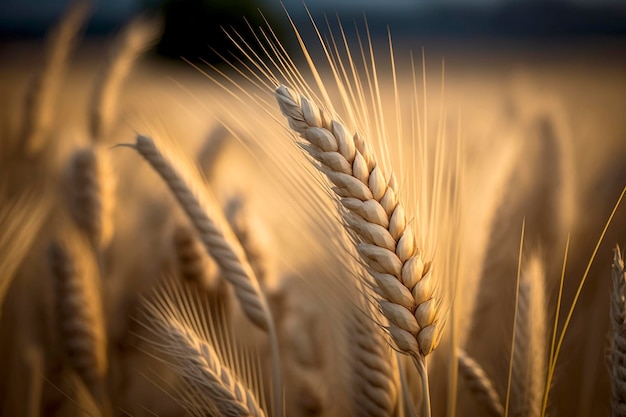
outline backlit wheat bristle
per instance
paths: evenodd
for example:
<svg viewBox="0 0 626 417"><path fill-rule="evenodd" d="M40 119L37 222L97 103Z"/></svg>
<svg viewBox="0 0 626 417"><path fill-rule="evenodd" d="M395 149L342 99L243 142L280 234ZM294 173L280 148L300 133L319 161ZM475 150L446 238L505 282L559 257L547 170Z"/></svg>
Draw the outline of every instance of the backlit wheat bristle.
<svg viewBox="0 0 626 417"><path fill-rule="evenodd" d="M611 325L610 375L611 377L611 412L613 417L622 417L626 416L626 273L624 265L623 254L618 246L614 250L614 259L612 267L612 292L610 313Z"/></svg>
<svg viewBox="0 0 626 417"><path fill-rule="evenodd" d="M207 255L204 249L192 230L187 227L179 226L175 229L173 238L174 248L177 257L179 273L184 280L195 283L203 288L215 290L219 280L219 268L213 259Z"/></svg>
<svg viewBox="0 0 626 417"><path fill-rule="evenodd" d="M271 237L268 230L262 222L249 207L242 195L237 195L228 201L225 211L228 221L233 231L245 252L247 258L259 281L259 283L263 288L275 286L275 274L271 256L272 246Z"/></svg>
<svg viewBox="0 0 626 417"><path fill-rule="evenodd" d="M87 261L89 253L72 250L81 247L75 242L56 241L50 245L48 253L51 271L54 281L56 301L56 312L60 339L64 345L67 363L80 377L96 400L101 404L105 401L104 384L108 366L106 352L106 341L104 321L100 296L97 273L94 265L89 269Z"/></svg>
<svg viewBox="0 0 626 417"><path fill-rule="evenodd" d="M96 88L91 98L90 119L89 118L91 136L94 141L101 141L109 135L118 117L118 105L120 91L134 64L144 51L150 48L158 37L159 26L154 22L141 17L130 22L116 40L109 57L102 69L95 84Z"/></svg>
<svg viewBox="0 0 626 417"><path fill-rule="evenodd" d="M36 194L32 189L27 188L23 190L20 196L13 198L9 197L7 191L0 184L0 272L0 312L1 316L3 302L14 276L34 243L47 216L50 205L48 199Z"/></svg>
<svg viewBox="0 0 626 417"><path fill-rule="evenodd" d="M45 145L45 141L54 122L55 108L55 102L66 69L68 57L74 44L74 40L85 20L89 9L88 1L72 1L67 13L54 30L50 38L50 44L47 50L45 60L30 85L26 97L22 130L22 149L28 154L35 154Z"/></svg>
<svg viewBox="0 0 626 417"><path fill-rule="evenodd" d="M110 158L107 151L98 147L77 150L70 159L68 186L70 211L75 222L91 241L96 250L100 251L107 248L113 236L114 230L113 214L115 199L115 178L110 166Z"/></svg>
<svg viewBox="0 0 626 417"><path fill-rule="evenodd" d="M339 121L333 119L309 100L281 85L275 92L282 114L287 117L289 124L308 143L302 147L320 163L320 169L335 186L334 190L345 209L344 219L359 239L357 249L365 261L379 291L381 308L390 323L388 330L397 347L402 351L417 357L431 353L438 345L441 334L441 326L445 320L444 312L435 296L429 261L422 258L422 252L418 247L411 227L407 222L404 206L398 198L394 177L386 178L372 151L364 140L357 134L353 136Z"/></svg>
<svg viewBox="0 0 626 417"><path fill-rule="evenodd" d="M545 274L542 262L538 256L534 255L526 263L521 271L519 287L517 311L515 323L515 330L511 390L511 415L517 416L540 417L541 409L547 374L547 306L545 298Z"/></svg>
<svg viewBox="0 0 626 417"><path fill-rule="evenodd" d="M462 350L458 348L457 352L459 371L463 381L467 384L469 389L483 409L490 417L503 417L505 414L503 404L491 380L479 364Z"/></svg>

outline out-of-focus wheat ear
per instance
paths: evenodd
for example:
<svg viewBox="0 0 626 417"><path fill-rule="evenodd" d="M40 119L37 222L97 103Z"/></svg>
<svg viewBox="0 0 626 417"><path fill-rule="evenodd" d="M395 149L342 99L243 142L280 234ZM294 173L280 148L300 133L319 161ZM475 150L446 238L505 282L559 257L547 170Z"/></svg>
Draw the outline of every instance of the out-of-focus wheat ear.
<svg viewBox="0 0 626 417"><path fill-rule="evenodd" d="M520 276L514 343L511 385L511 415L518 416L539 417L541 413L541 408L547 374L547 306L545 298L545 274L543 264L539 256L534 255L525 264Z"/></svg>
<svg viewBox="0 0 626 417"><path fill-rule="evenodd" d="M56 311L59 335L64 347L66 360L70 368L76 372L96 401L102 406L106 405L105 386L105 379L107 371L106 339L101 297L98 286L99 282L95 265L88 266L89 252L80 252L80 242L65 241L56 241L50 244L48 253L51 271L55 289Z"/></svg>
<svg viewBox="0 0 626 417"><path fill-rule="evenodd" d="M153 46L160 34L160 24L156 21L143 17L138 17L129 23L115 41L108 58L98 75L95 84L95 89L91 97L89 125L92 141L102 141L109 135L116 122L118 115L119 96L124 82L130 73L135 63L143 53Z"/></svg>
<svg viewBox="0 0 626 417"><path fill-rule="evenodd" d="M202 288L209 290L215 290L220 280L219 273L219 268L213 259L207 255L205 249L198 240L193 230L187 227L177 226L174 232L173 239L173 243L178 265L178 270L181 277L188 282L197 284Z"/></svg>
<svg viewBox="0 0 626 417"><path fill-rule="evenodd" d="M35 154L45 145L45 141L54 121L55 102L66 68L68 57L74 44L75 39L89 12L89 6L88 1L77 0L72 1L66 14L53 31L50 36L45 59L30 84L26 97L23 121L21 147L26 154Z"/></svg>
<svg viewBox="0 0 626 417"><path fill-rule="evenodd" d="M612 283L613 283L610 312L611 326L610 374L611 378L611 409L613 417L622 417L626 416L626 274L624 264L623 255L618 245L614 250L614 259L612 269Z"/></svg>
<svg viewBox="0 0 626 417"><path fill-rule="evenodd" d="M69 162L68 183L69 202L70 212L75 222L86 235L94 247L99 256L108 246L113 236L114 230L113 214L115 203L115 177L111 165L110 154L105 150L99 147L91 147L75 151Z"/></svg>
<svg viewBox="0 0 626 417"><path fill-rule="evenodd" d="M202 146L198 154L197 160L198 164L201 169L204 176L210 182L215 177L216 171L216 167L227 146L231 137L230 132L221 124L219 124L212 129Z"/></svg>
<svg viewBox="0 0 626 417"><path fill-rule="evenodd" d="M268 331L272 325L271 320L271 313L268 308L256 277L253 270L245 256L244 250L240 246L226 222L217 223L214 219L208 216L198 198L177 172L169 161L159 151L151 138L139 134L133 146L162 178L180 204L196 230L199 238L209 255L216 261L225 279L232 284L242 309L251 322L263 330Z"/></svg>
<svg viewBox="0 0 626 417"><path fill-rule="evenodd" d="M396 190L394 176L386 177L368 143L360 135L351 135L341 122L334 120L310 100L284 86L279 86L274 92L282 113L287 119L290 127L308 143L302 147L319 163L322 171L335 186L333 190L346 210L343 214L347 225L356 234L358 251L367 264L369 272L376 282L382 310L390 323L389 332L398 349L419 359L431 353L437 346L441 337L441 327L445 320L445 309L441 309L441 299L435 290L437 286L433 279L429 261L422 258L422 250L417 247L415 236L407 220L405 210Z"/></svg>
<svg viewBox="0 0 626 417"><path fill-rule="evenodd" d="M394 415L394 410L399 407L398 400L397 371L395 367L395 357L381 329L363 312L357 309L351 322L350 339L350 351L352 360L353 382L351 387L353 404L355 416L370 417L385 417Z"/></svg>
<svg viewBox="0 0 626 417"><path fill-rule="evenodd" d="M466 354L462 349L457 349L459 371L461 378L467 385L469 389L486 414L493 417L503 417L505 413L502 401L493 385L493 383L481 366L473 359Z"/></svg>
<svg viewBox="0 0 626 417"><path fill-rule="evenodd" d="M239 194L230 199L227 203L225 212L229 223L245 252L246 256L258 279L260 285L264 288L269 287L273 288L276 284L276 275L271 252L273 248L271 236L269 231L263 222L256 216L254 211L249 208L243 195Z"/></svg>
<svg viewBox="0 0 626 417"><path fill-rule="evenodd" d="M274 413L281 415L283 402L282 397L282 380L280 368L280 359L277 336L272 314L255 274L246 257L245 252L230 229L226 220L222 219L218 222L207 214L201 202L178 172L174 168L171 162L166 159L157 148L151 138L138 134L135 145L126 145L133 147L152 167L162 178L187 215L209 255L215 260L219 267L222 275L233 287L235 295L244 313L252 323L268 333L272 351L274 394ZM213 208L212 213L216 217L221 213L219 209Z"/></svg>

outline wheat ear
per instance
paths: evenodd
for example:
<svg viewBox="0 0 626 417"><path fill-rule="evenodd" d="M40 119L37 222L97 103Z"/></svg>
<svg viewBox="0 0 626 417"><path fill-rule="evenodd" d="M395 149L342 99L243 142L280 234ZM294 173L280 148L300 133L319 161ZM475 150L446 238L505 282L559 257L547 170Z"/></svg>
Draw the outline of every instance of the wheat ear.
<svg viewBox="0 0 626 417"><path fill-rule="evenodd" d="M389 321L388 331L399 350L412 356L422 379L424 415L430 415L430 404L425 357L435 349L440 341L441 327L445 320L434 292L430 263L424 261L411 227L407 222L403 204L399 201L393 176L387 180L370 147L358 134L351 136L341 122L334 120L310 100L280 85L275 92L281 112L287 119L290 127L309 143L302 146L309 155L319 162L321 170L335 186L333 190L346 210L343 214L345 222L357 237L357 250L367 264L369 272L376 282L381 310Z"/></svg>
<svg viewBox="0 0 626 417"><path fill-rule="evenodd" d="M193 231L187 227L178 226L174 231L173 242L177 260L179 272L182 278L187 281L209 289L215 288L219 279L219 271L216 263L211 257L207 256L203 247L196 237Z"/></svg>
<svg viewBox="0 0 626 417"><path fill-rule="evenodd" d="M261 286L266 287L272 284L274 276L272 261L270 251L272 247L269 232L254 212L249 209L243 196L241 195L236 195L228 201L225 212L229 223L238 240L243 248L247 258L258 279Z"/></svg>
<svg viewBox="0 0 626 417"><path fill-rule="evenodd" d="M490 417L503 417L505 413L502 401L494 387L493 383L481 366L464 351L461 349L457 349L459 371L464 380L467 384L470 391L474 394L476 399L483 407Z"/></svg>
<svg viewBox="0 0 626 417"><path fill-rule="evenodd" d="M610 312L612 337L611 340L610 362L611 386L611 409L613 417L626 417L626 274L624 266L623 255L618 245L614 250L614 260L612 268L612 277L613 287Z"/></svg>
<svg viewBox="0 0 626 417"><path fill-rule="evenodd" d="M547 348L546 344L547 336L547 319L545 295L545 274L541 260L535 255L528 260L520 276L514 343L511 391L511 415L516 416L539 417L541 413L541 408L547 373L546 363L547 357Z"/></svg>
<svg viewBox="0 0 626 417"><path fill-rule="evenodd" d="M352 367L354 372L352 389L353 397L352 403L354 407L355 415L363 417L386 417L391 416L398 405L398 390L395 382L394 367L395 360L380 328L375 325L363 312L358 310L354 313L354 318L350 323L350 351L352 359Z"/></svg>
<svg viewBox="0 0 626 417"><path fill-rule="evenodd" d="M67 13L52 33L44 62L30 85L26 98L22 131L22 149L28 154L35 154L44 146L46 137L51 129L54 119L55 100L66 68L67 60L73 45L73 40L77 35L86 17L89 8L87 1L73 1Z"/></svg>
<svg viewBox="0 0 626 417"><path fill-rule="evenodd" d="M346 210L344 214L345 221L358 237L357 249L368 265L368 270L376 282L382 310L390 322L389 331L395 343L400 350L416 357L429 355L437 345L440 339L441 312L434 297L434 290L429 263L423 260L411 227L407 222L403 204L399 200L394 179L387 180L372 151L359 135L351 136L341 122L332 119L309 100L281 85L275 92L281 112L287 117L290 127L309 143L302 147L321 164L321 170L335 186L334 190Z"/></svg>
<svg viewBox="0 0 626 417"><path fill-rule="evenodd" d="M80 377L92 395L100 404L104 406L104 381L107 370L106 340L101 302L97 288L97 278L89 271L81 268L81 258L70 252L68 246L60 242L53 242L49 248L49 254L50 266L55 286L57 320L59 328L59 334L64 345L67 361L70 366Z"/></svg>
<svg viewBox="0 0 626 417"><path fill-rule="evenodd" d="M115 199L115 183L113 174L110 168L110 159L108 154L102 149L97 146L78 150L71 156L69 171L69 184L68 188L70 203L70 212L75 222L91 241L96 251L100 255L110 242L114 233L113 214Z"/></svg>
<svg viewBox="0 0 626 417"><path fill-rule="evenodd" d="M135 145L125 145L131 146L143 157L162 178L173 194L195 228L201 241L208 253L217 263L223 276L233 287L235 294L243 311L250 321L264 331L268 332L272 350L273 367L274 397L274 412L278 415L282 415L282 381L280 367L280 356L278 350L278 341L271 311L252 268L246 258L245 253L232 232L227 226L227 222L223 221L219 225L207 215L198 199L172 165L159 151L151 138L138 134Z"/></svg>
<svg viewBox="0 0 626 417"><path fill-rule="evenodd" d="M140 16L128 24L121 34L116 40L109 57L98 76L91 99L89 124L91 136L94 141L102 140L108 135L116 120L119 95L122 85L128 76L134 64L144 51L150 48L158 36L160 26Z"/></svg>
<svg viewBox="0 0 626 417"><path fill-rule="evenodd" d="M237 417L251 416L258 417L264 417L265 414L258 404L253 394L222 364L213 347L180 322L165 317L151 308L152 313L156 313L156 317L150 319L153 330L164 340L157 345L158 349L171 356L175 360L171 364L173 368L185 381L186 385L199 400L204 402L210 415Z"/></svg>

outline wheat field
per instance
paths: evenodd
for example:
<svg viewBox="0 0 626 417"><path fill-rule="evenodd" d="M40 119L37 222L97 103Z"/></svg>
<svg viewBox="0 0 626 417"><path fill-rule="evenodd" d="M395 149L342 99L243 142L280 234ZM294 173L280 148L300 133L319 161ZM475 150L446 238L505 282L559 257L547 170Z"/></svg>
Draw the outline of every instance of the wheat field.
<svg viewBox="0 0 626 417"><path fill-rule="evenodd" d="M519 65L513 52L483 56L451 52L445 61L423 49L394 48L391 38L375 44L363 25L355 43L353 29L318 23L319 38L302 39L296 27L291 35L301 50L288 53L270 27L253 28L249 33L229 32L234 53L223 65L163 63L145 55L160 37L159 22L137 17L106 42L79 39L89 11L80 5L71 8L41 45L11 45L0 52L0 262L0 416L450 416L626 416L626 276L624 272L626 165L626 72L623 60L588 51L587 59L535 56Z"/></svg>

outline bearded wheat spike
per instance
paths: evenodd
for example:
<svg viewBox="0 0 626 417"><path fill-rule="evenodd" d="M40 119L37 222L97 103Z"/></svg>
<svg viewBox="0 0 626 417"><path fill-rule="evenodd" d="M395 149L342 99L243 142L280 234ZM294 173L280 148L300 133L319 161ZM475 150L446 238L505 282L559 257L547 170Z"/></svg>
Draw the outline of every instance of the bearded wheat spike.
<svg viewBox="0 0 626 417"><path fill-rule="evenodd" d="M428 355L437 347L440 339L442 320L435 296L430 271L430 263L423 259L411 227L407 222L404 208L398 197L393 177L387 180L373 152L362 138L350 135L342 123L332 119L308 99L281 85L274 91L281 111L288 120L289 126L311 144L304 147L308 153L321 164L321 170L335 186L334 190L346 211L343 218L359 239L357 249L368 265L370 273L377 283L382 311L389 321L389 332L396 345L400 350L417 358Z"/></svg>
<svg viewBox="0 0 626 417"><path fill-rule="evenodd" d="M611 408L613 417L626 417L626 274L624 266L623 255L618 245L614 250L614 259L612 270L613 294L612 293L610 314L612 335L610 356L611 362L610 366L611 382Z"/></svg>
<svg viewBox="0 0 626 417"><path fill-rule="evenodd" d="M515 324L515 333L511 390L511 415L516 416L539 417L541 413L541 409L547 371L546 365L547 357L547 330L546 326L547 320L545 294L545 274L541 260L536 255L530 258L520 276L517 318Z"/></svg>
<svg viewBox="0 0 626 417"><path fill-rule="evenodd" d="M102 405L105 400L104 395L104 380L107 369L106 343L104 323L96 280L87 269L83 270L79 266L80 258L75 257L63 243L53 242L49 248L49 259L55 287L59 333L64 345L67 359L72 369L77 373L96 400Z"/></svg>
<svg viewBox="0 0 626 417"><path fill-rule="evenodd" d="M461 349L457 349L458 364L460 373L478 402L482 405L489 416L496 417L501 417L505 414L501 399L495 389L491 380L481 366L475 360L470 357Z"/></svg>
<svg viewBox="0 0 626 417"><path fill-rule="evenodd" d="M233 232L228 226L227 222L223 221L218 225L215 220L208 216L199 200L173 166L159 151L151 138L137 134L136 143L133 147L152 167L162 178L185 212L196 230L200 239L208 253L216 262L220 268L221 274L233 287L235 295L244 313L253 324L268 333L270 341L273 367L272 381L274 385L273 396L274 412L278 415L282 415L283 402L282 397L282 377L280 367L280 359L277 335L271 312L266 299L259 285L257 278Z"/></svg>
<svg viewBox="0 0 626 417"><path fill-rule="evenodd" d="M236 239L227 239L225 235L226 229L217 225L215 221L208 216L191 190L169 162L159 151L150 137L138 135L134 147L163 179L180 204L197 231L200 239L207 251L219 266L224 278L232 284L237 298L245 314L256 326L265 331L270 330L271 314L263 297L256 277L240 246L236 243Z"/></svg>
<svg viewBox="0 0 626 417"><path fill-rule="evenodd" d="M264 417L265 415L254 396L221 362L213 347L180 322L161 316L157 312L157 317L150 320L154 330L165 341L158 345L158 348L172 357L174 361L171 365L184 380L187 387L193 391L192 395L198 395L200 400L207 406L207 415L216 415L228 417Z"/></svg>
<svg viewBox="0 0 626 417"><path fill-rule="evenodd" d="M75 222L85 233L98 251L106 248L110 242L114 232L113 219L113 214L115 198L114 194L115 186L112 173L110 169L108 156L99 148L87 148L76 151L70 161L69 187L70 197L70 211Z"/></svg>

